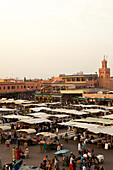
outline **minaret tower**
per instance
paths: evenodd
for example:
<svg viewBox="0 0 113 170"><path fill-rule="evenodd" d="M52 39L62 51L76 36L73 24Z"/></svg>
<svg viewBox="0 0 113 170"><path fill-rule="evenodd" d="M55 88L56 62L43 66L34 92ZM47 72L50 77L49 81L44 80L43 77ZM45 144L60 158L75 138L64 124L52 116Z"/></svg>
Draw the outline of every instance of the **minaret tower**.
<svg viewBox="0 0 113 170"><path fill-rule="evenodd" d="M104 55L104 58L102 62L102 68L99 69L99 87L110 89L110 68L107 68L107 61Z"/></svg>

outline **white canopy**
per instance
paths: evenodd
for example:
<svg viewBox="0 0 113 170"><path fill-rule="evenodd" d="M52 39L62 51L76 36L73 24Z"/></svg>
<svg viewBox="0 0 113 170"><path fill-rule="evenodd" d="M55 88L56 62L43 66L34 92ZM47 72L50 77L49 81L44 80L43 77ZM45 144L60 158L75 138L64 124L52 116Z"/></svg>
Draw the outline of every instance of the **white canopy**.
<svg viewBox="0 0 113 170"><path fill-rule="evenodd" d="M0 129L3 131L10 130L12 128L9 126L1 126L0 124Z"/></svg>
<svg viewBox="0 0 113 170"><path fill-rule="evenodd" d="M81 111L74 110L68 109L53 109L52 112L56 112L63 113L76 115L81 116L79 115L84 115L88 114L88 113Z"/></svg>
<svg viewBox="0 0 113 170"><path fill-rule="evenodd" d="M39 112L37 113L30 113L26 115L29 115L35 117L41 116L42 115L43 116L47 114L43 112Z"/></svg>
<svg viewBox="0 0 113 170"><path fill-rule="evenodd" d="M3 108L0 108L0 112L12 112L16 110L16 109Z"/></svg>
<svg viewBox="0 0 113 170"><path fill-rule="evenodd" d="M58 123L60 125L69 126L76 127L80 128L87 129L91 127L98 127L100 125L92 124L85 123L81 123L69 121L68 122Z"/></svg>
<svg viewBox="0 0 113 170"><path fill-rule="evenodd" d="M41 132L36 134L37 135L42 135L46 137L55 137L56 135L56 134L48 132Z"/></svg>
<svg viewBox="0 0 113 170"><path fill-rule="evenodd" d="M43 118L35 119L34 119L30 118L32 119L27 119L21 120L18 122L22 122L30 124L36 124L45 122L49 122L50 124L51 121L47 119L41 119Z"/></svg>
<svg viewBox="0 0 113 170"><path fill-rule="evenodd" d="M113 114L108 115L102 116L103 119L113 119Z"/></svg>
<svg viewBox="0 0 113 170"><path fill-rule="evenodd" d="M92 127L91 129L91 127L87 129L90 131L94 133L100 133L107 134L113 136L113 126L107 127L104 126L100 127Z"/></svg>
<svg viewBox="0 0 113 170"><path fill-rule="evenodd" d="M113 121L111 120L104 119L102 118L98 118L88 117L85 119L76 119L72 121L78 122L82 122L95 123L109 124L113 124Z"/></svg>
<svg viewBox="0 0 113 170"><path fill-rule="evenodd" d="M36 133L36 130L34 129L20 129L16 131L19 132L24 132L29 134Z"/></svg>
<svg viewBox="0 0 113 170"><path fill-rule="evenodd" d="M69 115L59 114L54 115L50 114L48 114L41 112L37 112L39 113L33 113L27 114L34 117L43 117L41 118L46 117L46 118L49 117L53 117L62 118L69 117Z"/></svg>
<svg viewBox="0 0 113 170"><path fill-rule="evenodd" d="M23 119L29 119L31 118L27 116L15 115L11 114L13 115L8 115L2 116L3 118L14 119L22 120Z"/></svg>
<svg viewBox="0 0 113 170"><path fill-rule="evenodd" d="M46 104L53 105L61 104L61 102L54 102L50 103L46 103Z"/></svg>
<svg viewBox="0 0 113 170"><path fill-rule="evenodd" d="M48 106L44 103L40 103L38 104L34 103L30 103L28 104L23 104L24 107L29 107L34 106L43 107Z"/></svg>
<svg viewBox="0 0 113 170"><path fill-rule="evenodd" d="M100 109L85 109L87 110L84 109L85 112L94 113L98 113L103 112L103 113L107 111Z"/></svg>
<svg viewBox="0 0 113 170"><path fill-rule="evenodd" d="M52 109L45 107L37 107L35 108L31 108L29 109L35 112L38 112L42 110L44 110L51 111Z"/></svg>

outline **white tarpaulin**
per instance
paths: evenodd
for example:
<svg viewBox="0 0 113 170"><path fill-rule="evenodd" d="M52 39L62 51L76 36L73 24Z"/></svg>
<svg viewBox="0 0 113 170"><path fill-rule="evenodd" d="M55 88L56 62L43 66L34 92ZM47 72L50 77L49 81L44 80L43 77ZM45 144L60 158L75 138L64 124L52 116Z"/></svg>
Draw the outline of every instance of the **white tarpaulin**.
<svg viewBox="0 0 113 170"><path fill-rule="evenodd" d="M52 112L56 112L63 113L76 115L81 116L79 115L84 115L88 114L88 113L81 111L74 110L68 109L53 109Z"/></svg>
<svg viewBox="0 0 113 170"><path fill-rule="evenodd" d="M42 110L52 111L52 109L45 107L38 107L34 108L31 108L29 109L35 112L38 112Z"/></svg>
<svg viewBox="0 0 113 170"><path fill-rule="evenodd" d="M20 129L16 131L19 132L24 132L29 134L36 133L36 130L34 129Z"/></svg>
<svg viewBox="0 0 113 170"><path fill-rule="evenodd" d="M72 121L78 122L82 122L95 123L109 124L113 124L113 121L111 120L109 120L101 118L96 118L88 117L84 119L76 119Z"/></svg>
<svg viewBox="0 0 113 170"><path fill-rule="evenodd" d="M4 108L0 108L0 112L13 112L17 110L15 109Z"/></svg>
<svg viewBox="0 0 113 170"><path fill-rule="evenodd" d="M21 120L18 122L22 122L30 124L36 124L45 122L49 122L50 124L51 121L47 119L44 119L40 118L38 119L27 119Z"/></svg>
<svg viewBox="0 0 113 170"><path fill-rule="evenodd" d="M100 109L85 109L87 110L84 109L85 112L94 113L98 113L102 112L105 113L107 111Z"/></svg>
<svg viewBox="0 0 113 170"><path fill-rule="evenodd" d="M108 127L102 126L100 127L96 127L88 128L88 130L94 133L100 133L107 134L113 136L113 126Z"/></svg>
<svg viewBox="0 0 113 170"><path fill-rule="evenodd" d="M0 124L0 129L3 131L10 130L12 128L9 126L1 126Z"/></svg>
<svg viewBox="0 0 113 170"><path fill-rule="evenodd" d="M15 119L21 120L24 119L29 119L31 118L27 116L15 115L6 115L1 117L4 117L2 118Z"/></svg>
<svg viewBox="0 0 113 170"><path fill-rule="evenodd" d="M81 123L76 122L68 121L70 122L57 123L60 125L69 126L76 127L80 128L87 129L91 127L92 129L92 127L96 127L100 126L95 124Z"/></svg>
<svg viewBox="0 0 113 170"><path fill-rule="evenodd" d="M108 115L102 116L103 119L113 119L113 114Z"/></svg>
<svg viewBox="0 0 113 170"><path fill-rule="evenodd" d="M36 134L37 135L41 135L47 137L55 137L56 135L56 134L48 132L41 132Z"/></svg>

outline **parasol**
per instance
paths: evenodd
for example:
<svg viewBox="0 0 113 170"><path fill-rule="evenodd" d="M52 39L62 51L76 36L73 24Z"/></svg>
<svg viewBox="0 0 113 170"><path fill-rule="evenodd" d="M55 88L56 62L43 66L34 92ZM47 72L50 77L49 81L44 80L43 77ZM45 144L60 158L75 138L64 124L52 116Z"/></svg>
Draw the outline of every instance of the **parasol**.
<svg viewBox="0 0 113 170"><path fill-rule="evenodd" d="M54 155L58 155L68 153L70 151L66 149L64 149L59 151L58 151L54 153Z"/></svg>

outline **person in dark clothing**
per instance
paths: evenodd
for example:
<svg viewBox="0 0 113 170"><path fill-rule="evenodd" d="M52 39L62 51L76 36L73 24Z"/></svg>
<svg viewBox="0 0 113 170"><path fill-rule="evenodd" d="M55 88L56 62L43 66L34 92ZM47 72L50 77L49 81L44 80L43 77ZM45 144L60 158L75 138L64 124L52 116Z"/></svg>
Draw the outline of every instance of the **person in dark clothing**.
<svg viewBox="0 0 113 170"><path fill-rule="evenodd" d="M103 165L102 167L101 165L99 170L104 170Z"/></svg>
<svg viewBox="0 0 113 170"><path fill-rule="evenodd" d="M68 134L66 132L65 137L65 141L68 142Z"/></svg>
<svg viewBox="0 0 113 170"><path fill-rule="evenodd" d="M73 170L76 170L76 163L74 159L72 162L73 168Z"/></svg>

